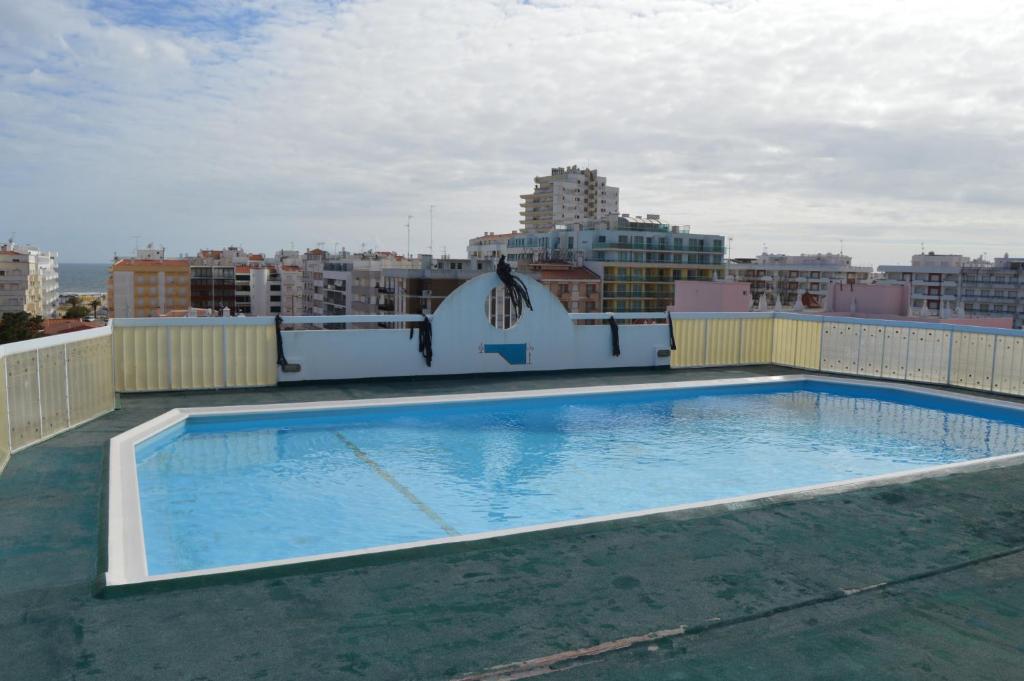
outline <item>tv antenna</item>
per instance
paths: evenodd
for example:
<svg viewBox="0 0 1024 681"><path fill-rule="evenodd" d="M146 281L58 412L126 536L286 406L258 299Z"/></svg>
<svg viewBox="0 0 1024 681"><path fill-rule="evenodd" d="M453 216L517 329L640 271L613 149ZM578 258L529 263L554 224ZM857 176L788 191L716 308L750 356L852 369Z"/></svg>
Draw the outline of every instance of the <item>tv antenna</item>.
<svg viewBox="0 0 1024 681"><path fill-rule="evenodd" d="M429 227L429 242L428 251L431 256L433 255L433 212L435 207L432 203L429 207L430 220Z"/></svg>
<svg viewBox="0 0 1024 681"><path fill-rule="evenodd" d="M407 259L411 259L411 225L412 215L408 215L407 218L406 228L407 232Z"/></svg>

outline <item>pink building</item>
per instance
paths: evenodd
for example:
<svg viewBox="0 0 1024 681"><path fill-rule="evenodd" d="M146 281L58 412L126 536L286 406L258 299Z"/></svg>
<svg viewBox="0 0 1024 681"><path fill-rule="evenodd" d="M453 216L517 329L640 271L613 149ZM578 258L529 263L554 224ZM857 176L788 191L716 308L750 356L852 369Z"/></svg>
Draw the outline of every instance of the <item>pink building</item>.
<svg viewBox="0 0 1024 681"><path fill-rule="evenodd" d="M911 292L910 283L882 283L866 284L832 283L829 288L827 309L822 314L837 316L901 320L974 326L993 328L1013 328L1013 317L970 317L953 313L946 317L933 316L923 317L912 315L910 306Z"/></svg>
<svg viewBox="0 0 1024 681"><path fill-rule="evenodd" d="M746 312L751 310L751 297L750 284L745 282L725 281L694 281L686 280L674 282L674 303L670 309L674 312Z"/></svg>
<svg viewBox="0 0 1024 681"><path fill-rule="evenodd" d="M859 313L870 315L908 316L910 309L910 285L905 283L868 284L831 282L828 289L826 311L834 314Z"/></svg>

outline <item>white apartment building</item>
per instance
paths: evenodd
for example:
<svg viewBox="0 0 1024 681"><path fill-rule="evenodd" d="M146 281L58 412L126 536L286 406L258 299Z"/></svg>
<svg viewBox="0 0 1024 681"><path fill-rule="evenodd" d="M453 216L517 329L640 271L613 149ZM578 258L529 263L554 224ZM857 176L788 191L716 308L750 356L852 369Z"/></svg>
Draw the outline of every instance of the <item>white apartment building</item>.
<svg viewBox="0 0 1024 681"><path fill-rule="evenodd" d="M485 232L482 236L471 238L468 244L467 251L468 257L472 259L489 260L497 261L500 256L504 255L508 255L507 247L509 239L519 234L519 232L499 233L489 232Z"/></svg>
<svg viewBox="0 0 1024 681"><path fill-rule="evenodd" d="M882 265L878 267L884 281L910 282L911 288L910 313L923 316L951 317L958 313L959 297L962 269L971 262L966 256L951 254L937 254L930 252L912 256L911 265Z"/></svg>
<svg viewBox="0 0 1024 681"><path fill-rule="evenodd" d="M0 246L0 312L27 312L32 315L48 318L56 315L59 292L57 254L40 250L32 246L14 244L10 242Z"/></svg>
<svg viewBox="0 0 1024 681"><path fill-rule="evenodd" d="M597 170L581 169L576 166L552 168L550 175L534 177L534 191L521 195L521 223L527 232L548 231L560 225L570 226L611 215L617 215L619 210L619 189L606 185L606 178L599 176Z"/></svg>
<svg viewBox="0 0 1024 681"><path fill-rule="evenodd" d="M852 257L841 254L825 253L793 255L763 253L753 258L734 258L727 263L727 277L732 280L749 283L751 287L751 298L754 303L758 303L765 294L769 294L769 301L773 306L777 295L783 306L794 306L799 298L802 306L812 308L826 308L830 283L866 283L872 275L872 267L852 265Z"/></svg>

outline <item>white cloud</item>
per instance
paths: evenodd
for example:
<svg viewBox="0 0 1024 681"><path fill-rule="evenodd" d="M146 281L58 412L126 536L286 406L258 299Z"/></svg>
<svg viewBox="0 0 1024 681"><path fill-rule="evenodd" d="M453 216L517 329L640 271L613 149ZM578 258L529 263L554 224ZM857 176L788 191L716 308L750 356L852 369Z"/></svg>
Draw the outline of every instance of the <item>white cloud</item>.
<svg viewBox="0 0 1024 681"><path fill-rule="evenodd" d="M414 248L425 249L427 205L436 203L435 243L462 254L466 238L484 230L507 230L518 225L518 195L529 190L532 177L557 164L589 163L622 189L623 210L656 212L697 229L734 235L734 251L836 249L843 238L848 251L867 263L905 259L923 240L930 248L974 253L1009 249L1024 236L1024 93L1018 74L1024 59L1024 8L1013 2L701 2L682 0L594 0L566 1L396 0L292 6L222 1L161 16L132 14L132 5L107 2L102 10L70 2L0 0L0 228L92 260L129 248L134 233L183 251L230 241L269 250L289 242L402 247L406 214L414 213Z"/></svg>

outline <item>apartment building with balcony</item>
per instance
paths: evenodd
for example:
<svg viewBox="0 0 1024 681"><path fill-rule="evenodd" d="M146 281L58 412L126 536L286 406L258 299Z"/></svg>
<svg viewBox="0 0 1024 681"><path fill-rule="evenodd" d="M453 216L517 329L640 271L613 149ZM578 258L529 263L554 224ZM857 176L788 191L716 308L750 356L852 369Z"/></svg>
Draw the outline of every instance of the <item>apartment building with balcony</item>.
<svg viewBox="0 0 1024 681"><path fill-rule="evenodd" d="M825 253L793 255L764 253L752 258L733 258L727 264L728 279L750 284L752 301L757 304L766 293L772 306L777 296L783 306L795 306L800 297L800 306L813 309L828 307L829 286L834 283L851 284L866 282L871 276L873 268L865 266L853 266L851 257L843 254Z"/></svg>
<svg viewBox="0 0 1024 681"><path fill-rule="evenodd" d="M191 262L184 258L172 259L164 258L164 248L149 248L138 251L135 258L117 259L110 268L107 297L110 317L154 317L164 315L174 310L188 309L191 305Z"/></svg>
<svg viewBox="0 0 1024 681"><path fill-rule="evenodd" d="M724 278L724 235L691 234L689 226L670 225L657 214L631 215L623 213L585 221L573 226L560 226L543 232L525 230L505 235L484 234L495 238L488 246L522 271L528 271L531 263L562 262L589 269L603 280L601 302L604 311L665 311L674 301L673 282L681 280L708 280Z"/></svg>
<svg viewBox="0 0 1024 681"><path fill-rule="evenodd" d="M581 224L586 221L619 214L619 189L607 185L606 178L599 175L596 169L582 169L574 165L567 167L552 168L550 175L534 177L534 191L520 196L521 200L520 221L526 232L548 231L559 225L571 226Z"/></svg>
<svg viewBox="0 0 1024 681"><path fill-rule="evenodd" d="M569 313L599 312L603 310L602 291L602 281L600 275L585 267L575 266L566 262L543 262L539 263L530 263L522 273L533 277L545 286L564 306Z"/></svg>
<svg viewBox="0 0 1024 681"><path fill-rule="evenodd" d="M9 242L0 246L0 312L26 312L32 315L49 318L56 316L59 294L59 286L57 253L44 251L32 246L16 244Z"/></svg>
<svg viewBox="0 0 1024 681"><path fill-rule="evenodd" d="M350 259L330 258L324 264L324 314L331 315L338 315L349 314L350 303L349 298L352 294L353 278L353 263Z"/></svg>
<svg viewBox="0 0 1024 681"><path fill-rule="evenodd" d="M1000 258L995 258L991 265L983 265L975 261L961 268L960 304L964 313L971 316L980 317L996 316L1001 317L1012 316L1015 329L1024 326L1024 258L1012 258L1007 254Z"/></svg>
<svg viewBox="0 0 1024 681"><path fill-rule="evenodd" d="M461 259L444 257L436 259L429 255L420 255L416 260L403 267L387 267L382 269L377 290L379 300L377 311L383 313L408 314L433 313L444 300L463 283L480 274L494 270L493 260Z"/></svg>
<svg viewBox="0 0 1024 681"><path fill-rule="evenodd" d="M236 310L236 282L235 269L234 265L192 264L190 268L190 278L191 288L190 299L192 308L213 310L218 313L226 307L232 310Z"/></svg>
<svg viewBox="0 0 1024 681"><path fill-rule="evenodd" d="M519 232L498 233L490 232L485 232L482 236L470 238L467 249L468 258L497 260L503 255L508 255L507 250L508 240L516 236Z"/></svg>
<svg viewBox="0 0 1024 681"><path fill-rule="evenodd" d="M910 303L912 314L923 316L950 317L956 315L960 300L961 273L963 268L971 263L965 256L952 254L937 254L930 252L912 256L911 265L880 265L878 269L884 281L908 282L911 286Z"/></svg>

